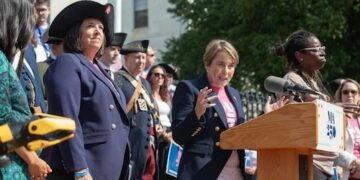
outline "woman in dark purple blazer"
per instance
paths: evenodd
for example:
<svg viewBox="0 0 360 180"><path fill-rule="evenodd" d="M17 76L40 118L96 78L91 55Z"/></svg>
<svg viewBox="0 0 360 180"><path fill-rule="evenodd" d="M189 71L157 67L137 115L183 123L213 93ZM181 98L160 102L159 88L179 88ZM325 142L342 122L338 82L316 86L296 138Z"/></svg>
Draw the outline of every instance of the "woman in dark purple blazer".
<svg viewBox="0 0 360 180"><path fill-rule="evenodd" d="M203 57L203 63L207 72L197 79L187 81L183 81L178 84L173 98L172 119L172 128L173 138L178 144L183 145L183 153L180 162L177 178L186 180L195 179L205 179L209 180L222 179L235 179L240 180L244 179L244 150L223 150L219 148L220 133L228 129L244 122L244 114L242 108L240 93L229 85L239 61L238 55L234 47L228 42L224 40L213 40L208 44Z"/></svg>
<svg viewBox="0 0 360 180"><path fill-rule="evenodd" d="M49 30L49 34L53 34L57 37L63 38L64 44L64 54L58 57L56 61L49 67L44 77L44 82L48 99L49 113L64 116L74 119L76 123L76 128L75 137L69 141L63 143L48 149L44 150L43 156L53 169L53 173L49 175L47 179L89 179L116 180L120 178L121 171L123 167L128 167L128 163L125 159L129 130L129 123L124 111L125 105L125 98L121 90L116 87L111 79L104 70L100 68L96 59L105 45L105 42L111 42L113 27L113 8L110 4L104 5L91 1L78 1L63 9L54 20Z"/></svg>

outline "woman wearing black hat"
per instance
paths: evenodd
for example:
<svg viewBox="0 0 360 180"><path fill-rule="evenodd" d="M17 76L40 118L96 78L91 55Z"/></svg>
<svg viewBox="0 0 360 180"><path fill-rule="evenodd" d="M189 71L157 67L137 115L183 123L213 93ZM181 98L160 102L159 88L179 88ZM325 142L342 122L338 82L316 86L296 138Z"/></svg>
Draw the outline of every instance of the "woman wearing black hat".
<svg viewBox="0 0 360 180"><path fill-rule="evenodd" d="M34 21L32 18L32 12L33 2L29 0L8 0L4 1L0 1L0 71L1 76L0 85L0 125L12 122L19 122L24 123L27 115L28 117L31 113L28 106L26 96L19 82L17 75L11 65L15 56L16 50L24 50L25 46L29 42L30 38L33 33ZM48 173L51 171L50 167L33 152L28 151L24 147L16 148L14 153L7 154L10 159L10 164L5 167L0 167L0 179L19 179L24 180L33 177L43 178Z"/></svg>
<svg viewBox="0 0 360 180"><path fill-rule="evenodd" d="M113 8L111 4L104 5L91 1L78 1L68 6L60 12L51 25L49 32L59 38L63 38L64 48L65 53L59 56L53 64L48 69L44 77L44 82L48 99L49 113L69 117L75 120L76 126L75 137L69 141L45 150L43 156L53 169L54 173L49 175L47 179L91 179L114 180L119 179L122 167L127 167L128 163L124 159L129 131L129 122L124 112L125 102L125 98L121 90L116 87L111 79L106 73L98 64L96 58L100 56L106 42L110 42L113 34Z"/></svg>

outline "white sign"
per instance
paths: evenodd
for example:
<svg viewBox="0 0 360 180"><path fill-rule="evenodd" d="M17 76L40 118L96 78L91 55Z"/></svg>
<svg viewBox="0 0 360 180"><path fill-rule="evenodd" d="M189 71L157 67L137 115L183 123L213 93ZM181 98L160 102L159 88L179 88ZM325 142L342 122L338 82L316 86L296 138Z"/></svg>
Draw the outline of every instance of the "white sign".
<svg viewBox="0 0 360 180"><path fill-rule="evenodd" d="M344 119L343 112L343 108L327 102L318 99L316 103L318 107L317 110L318 117L317 126L317 147L316 149L320 150L336 152L343 151L344 147L344 126L345 128L343 117Z"/></svg>

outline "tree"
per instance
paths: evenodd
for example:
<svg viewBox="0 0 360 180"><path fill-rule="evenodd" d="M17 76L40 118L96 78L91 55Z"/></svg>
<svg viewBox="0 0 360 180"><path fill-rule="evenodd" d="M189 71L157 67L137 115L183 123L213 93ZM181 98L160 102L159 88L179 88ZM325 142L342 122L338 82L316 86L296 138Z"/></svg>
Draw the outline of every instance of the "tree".
<svg viewBox="0 0 360 180"><path fill-rule="evenodd" d="M217 38L227 39L234 44L240 54L240 64L232 81L233 85L241 90L262 88L263 81L269 75L283 76L283 60L272 52L272 47L284 40L292 32L299 29L304 29L315 33L326 47L327 53L327 64L322 71L325 82L339 77L349 77L360 80L360 73L355 73L360 69L359 52L360 45L359 32L359 0L345 0L341 1L323 0L274 0L270 1L258 0L198 0L188 1L168 0L174 7L167 10L186 24L188 30L178 38L169 39L166 43L167 51L163 53L162 59L167 62L172 63L180 68L181 78L190 79L198 76L203 70L202 57L207 43L211 40Z"/></svg>

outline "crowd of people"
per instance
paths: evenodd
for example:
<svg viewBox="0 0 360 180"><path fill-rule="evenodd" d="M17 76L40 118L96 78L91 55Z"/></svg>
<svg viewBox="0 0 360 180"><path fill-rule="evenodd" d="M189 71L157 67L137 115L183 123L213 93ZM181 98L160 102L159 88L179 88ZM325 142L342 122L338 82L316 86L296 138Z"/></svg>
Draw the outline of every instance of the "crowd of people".
<svg viewBox="0 0 360 180"><path fill-rule="evenodd" d="M22 146L9 155L12 164L0 169L1 175L0 179L80 179L84 180L99 179L111 180L124 179L138 180L197 179L256 179L256 151L248 150L224 150L220 148L220 133L245 122L244 109L239 91L230 85L236 69L241 63L240 56L231 42L223 39L214 39L205 47L202 62L205 72L194 79L181 81L175 86L174 79L178 79L179 75L176 68L169 64L156 62L156 50L150 46L151 42L147 39L126 42L127 33L114 31L114 7L110 4L102 4L92 1L77 1L66 7L49 24L50 5L48 0L8 0L0 2L0 27L0 70L2 77L0 85L1 90L0 124L12 121L24 121L27 116L42 112L72 118L76 125L75 138L38 152L30 152ZM360 179L360 146L359 97L360 85L356 80L347 78L337 79L330 83L330 92L321 79L320 71L326 63L325 47L314 33L303 30L298 30L289 35L283 43L274 46L278 55L285 57L285 66L284 79L316 91L318 95L310 94L277 94L277 101L272 102L270 97L266 104L264 113L268 113L289 103L311 102L320 99L343 107L346 119L346 148L340 152L314 151L313 156L313 175L315 180L332 179ZM167 173L169 148L174 141L182 149L176 161L178 166L177 177ZM305 162L300 162L300 179L306 179L307 168Z"/></svg>

